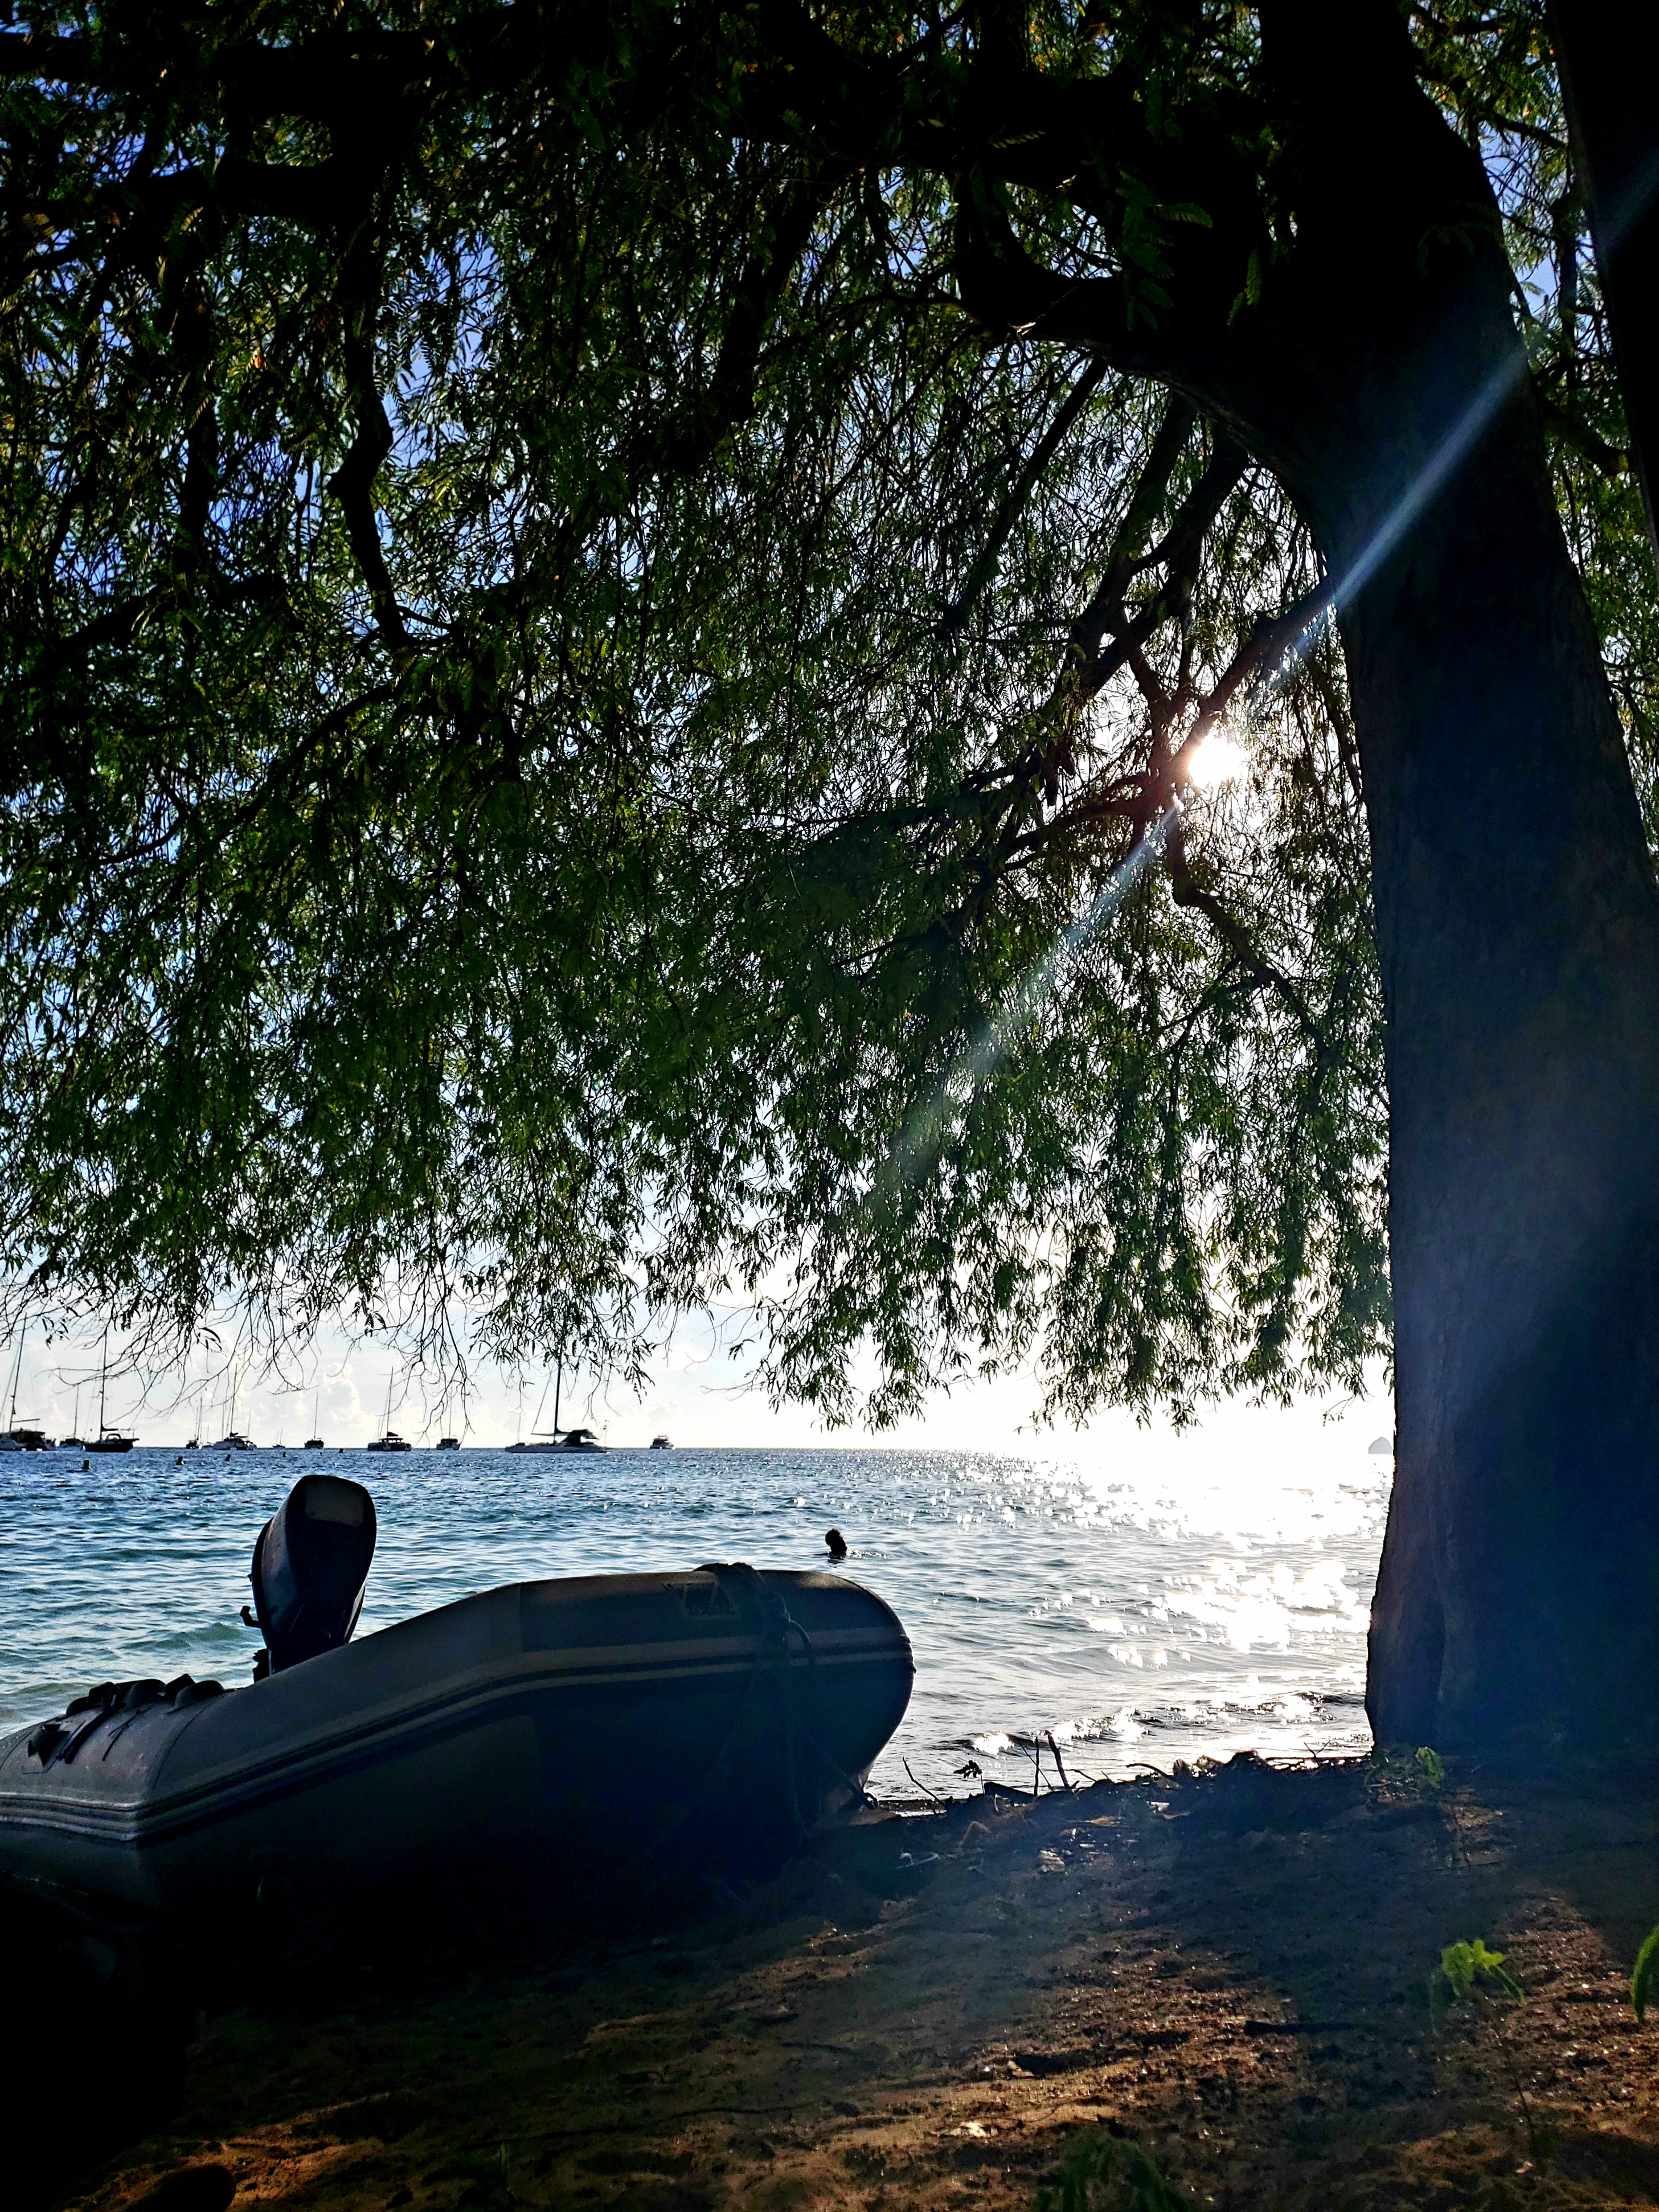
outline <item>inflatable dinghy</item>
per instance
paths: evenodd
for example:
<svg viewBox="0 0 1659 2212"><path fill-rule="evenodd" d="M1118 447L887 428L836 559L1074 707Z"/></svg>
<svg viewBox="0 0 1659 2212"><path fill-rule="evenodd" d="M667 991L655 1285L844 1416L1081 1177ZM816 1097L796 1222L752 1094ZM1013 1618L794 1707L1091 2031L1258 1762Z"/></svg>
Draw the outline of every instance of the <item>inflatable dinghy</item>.
<svg viewBox="0 0 1659 2212"><path fill-rule="evenodd" d="M387 1884L512 1864L542 1884L602 1888L674 1868L739 1869L779 1856L828 1816L859 1801L870 1765L903 1716L914 1674L909 1643L891 1609L860 1585L829 1574L714 1565L678 1572L560 1579L501 1586L350 1643L374 1540L374 1505L360 1486L327 1476L305 1476L260 1535L252 1574L269 1668L248 1687L190 1680L103 1684L52 1718L0 1740L0 1878L141 1909L171 1911L282 1894L342 1902Z"/></svg>

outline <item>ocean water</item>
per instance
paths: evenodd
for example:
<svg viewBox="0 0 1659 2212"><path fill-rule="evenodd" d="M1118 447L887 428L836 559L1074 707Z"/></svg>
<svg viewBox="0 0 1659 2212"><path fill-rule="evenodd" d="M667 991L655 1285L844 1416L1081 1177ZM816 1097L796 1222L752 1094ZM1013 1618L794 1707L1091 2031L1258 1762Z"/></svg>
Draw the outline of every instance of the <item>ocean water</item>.
<svg viewBox="0 0 1659 2212"><path fill-rule="evenodd" d="M1389 1492L1389 1462L1334 1451L1328 1480L1288 1488L1200 1464L1185 1478L1045 1459L953 1452L694 1449L560 1459L490 1452L183 1454L148 1450L83 1462L79 1453L0 1457L0 1726L51 1713L95 1680L184 1673L246 1681L260 1638L240 1621L254 1537L293 1480L310 1465L365 1480L376 1498L380 1534L359 1634L504 1581L581 1573L680 1569L729 1559L781 1568L823 1565L823 1532L838 1525L851 1548L842 1569L889 1601L909 1631L918 1673L908 1717L872 1777L878 1794L963 1789L958 1769L1030 1784L1035 1739L1051 1731L1070 1771L1112 1776L1251 1747L1274 1756L1363 1750L1370 1741L1362 1701L1365 1632Z"/></svg>

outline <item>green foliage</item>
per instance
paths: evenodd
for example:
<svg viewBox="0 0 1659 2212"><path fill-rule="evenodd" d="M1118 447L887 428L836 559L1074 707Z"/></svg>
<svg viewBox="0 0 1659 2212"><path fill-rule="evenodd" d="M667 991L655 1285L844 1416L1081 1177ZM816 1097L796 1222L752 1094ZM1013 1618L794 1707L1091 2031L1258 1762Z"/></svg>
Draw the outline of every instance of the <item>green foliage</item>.
<svg viewBox="0 0 1659 2212"><path fill-rule="evenodd" d="M1488 1948L1482 1939L1451 1943L1443 1951L1439 1966L1429 1977L1428 1995L1431 2023L1437 2034L1453 2003L1472 2000L1486 2003L1497 1995L1518 2002L1525 2001L1525 1990L1504 1966L1504 1954ZM1498 2044L1534 2160L1549 2154L1553 2138L1535 2121L1500 2008L1493 2016Z"/></svg>
<svg viewBox="0 0 1659 2212"><path fill-rule="evenodd" d="M1133 2141L1103 2134L1078 2136L1067 2150L1059 2184L1038 2190L1035 2202L1036 2212L1191 2212L1190 2199L1164 2178L1143 2148Z"/></svg>
<svg viewBox="0 0 1659 2212"><path fill-rule="evenodd" d="M1456 1942L1444 1948L1438 1967L1429 1976L1428 1990L1431 2016L1438 2028L1453 2002L1487 1997L1495 1992L1519 2001L1524 1997L1524 1990L1504 1966L1504 1954L1489 1949L1480 1938L1472 1942Z"/></svg>
<svg viewBox="0 0 1659 2212"><path fill-rule="evenodd" d="M1649 2005L1654 1999L1656 1986L1659 1982L1659 1926L1656 1926L1644 1941L1637 1957L1631 1983L1631 2002L1635 2019L1644 2021Z"/></svg>
<svg viewBox="0 0 1659 2212"><path fill-rule="evenodd" d="M1141 337L1175 312L1188 257L1212 260L1218 325L1259 313L1296 228L1249 11L1129 5L938 17L897 4L824 15L640 0L550 20L525 6L212 0L153 21L96 0L18 10L0 78L0 402L8 447L0 481L0 1268L38 1305L110 1311L164 1357L228 1302L276 1350L336 1310L441 1347L459 1300L483 1352L636 1370L659 1317L712 1297L754 1304L769 1385L848 1417L854 1355L873 1352L872 1416L898 1415L938 1381L1034 1356L1054 1413L1358 1380L1389 1342L1383 1060L1363 793L1335 639L1274 674L1249 648L1319 573L1284 493L1185 401L1032 326L993 328L962 294L973 240L1007 234L1067 284L1103 276ZM1484 146L1525 286L1560 494L1652 805L1654 599L1592 276L1565 195L1565 137L1535 9L1453 6L1414 27L1423 81ZM1157 864L1114 885L1176 788L1181 750L1231 680L1228 725L1249 744L1247 776L1190 803ZM1087 94L1111 116L1062 181L1033 163L1025 107Z"/></svg>
<svg viewBox="0 0 1659 2212"><path fill-rule="evenodd" d="M1413 1753L1397 1746L1375 1746L1367 1762L1372 1784L1380 1800L1391 1803L1427 1803L1442 1799L1448 1781L1443 1760L1431 1747L1419 1747Z"/></svg>

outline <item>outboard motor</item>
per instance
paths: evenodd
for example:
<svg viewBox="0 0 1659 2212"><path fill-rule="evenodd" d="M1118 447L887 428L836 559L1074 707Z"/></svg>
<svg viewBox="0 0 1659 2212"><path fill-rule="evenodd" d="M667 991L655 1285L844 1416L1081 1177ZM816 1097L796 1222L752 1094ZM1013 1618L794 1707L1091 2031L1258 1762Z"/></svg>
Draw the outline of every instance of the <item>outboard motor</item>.
<svg viewBox="0 0 1659 2212"><path fill-rule="evenodd" d="M307 1474L299 1480L256 1541L251 1574L258 1624L265 1638L269 1672L279 1671L347 1644L357 1624L378 1529L374 1503L367 1489L354 1481L324 1474Z"/></svg>

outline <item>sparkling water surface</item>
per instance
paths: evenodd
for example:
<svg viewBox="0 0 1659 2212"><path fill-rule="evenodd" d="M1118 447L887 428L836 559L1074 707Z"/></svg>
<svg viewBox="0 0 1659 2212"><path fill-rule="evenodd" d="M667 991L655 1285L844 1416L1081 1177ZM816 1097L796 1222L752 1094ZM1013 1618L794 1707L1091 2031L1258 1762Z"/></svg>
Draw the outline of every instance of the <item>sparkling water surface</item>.
<svg viewBox="0 0 1659 2212"><path fill-rule="evenodd" d="M1180 1479L1054 1459L871 1449L613 1451L604 1456L552 1457L487 1451L185 1453L139 1449L83 1463L80 1453L0 1456L0 1726L52 1713L95 1680L183 1674L245 1682L260 1638L240 1621L257 1530L301 1471L320 1467L366 1482L376 1498L380 1535L358 1635L501 1582L593 1572L678 1570L726 1559L781 1568L823 1565L823 1532L838 1525L850 1548L841 1569L890 1602L911 1636L918 1672L908 1715L872 1777L878 1793L911 1795L904 1761L924 1788L961 1790L967 1763L1010 1784L1032 1780L1032 1740L1051 1731L1070 1771L1109 1776L1251 1747L1275 1757L1364 1749L1364 1636L1389 1491L1389 1464L1334 1451L1329 1480L1287 1489L1209 1464Z"/></svg>

